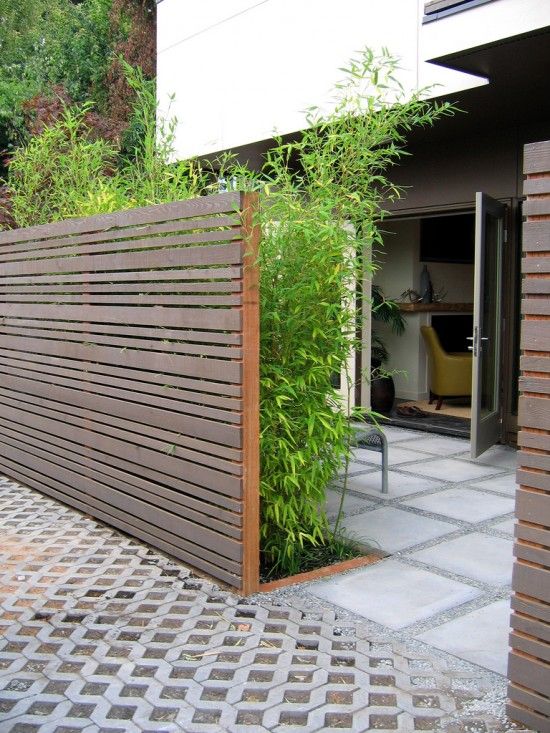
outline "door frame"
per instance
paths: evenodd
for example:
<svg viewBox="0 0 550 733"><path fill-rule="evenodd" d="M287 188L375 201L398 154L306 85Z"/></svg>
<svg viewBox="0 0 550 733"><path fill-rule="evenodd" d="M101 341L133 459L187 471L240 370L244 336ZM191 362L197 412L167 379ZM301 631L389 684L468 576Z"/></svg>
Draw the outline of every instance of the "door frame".
<svg viewBox="0 0 550 733"><path fill-rule="evenodd" d="M503 302L504 327L502 331L503 347L503 358L500 375L503 428L503 443L515 445L517 441L518 424L517 409L517 376L519 372L519 344L521 269L521 208L522 198L513 197L495 199L507 206L506 217L507 240L503 253L503 291L506 295ZM471 200L447 205L427 206L390 212L385 217L382 224L408 219L420 219L427 216L442 216L465 212L475 212L475 190ZM362 364L367 360L370 344L364 338L365 330L370 329L368 324L362 329L358 329L358 336L363 335L362 342L363 348L358 353L356 363L356 405L366 407L370 405L369 385L361 377ZM358 298L359 309L361 308L363 297ZM361 314L359 314L359 322L363 322Z"/></svg>
<svg viewBox="0 0 550 733"><path fill-rule="evenodd" d="M503 302L503 312L504 326L502 335L503 339L503 358L501 370L502 426L503 440L505 444L517 445L518 423L518 401L519 391L518 386L519 374L521 307L522 207L523 198L515 198L500 200L507 204L506 223L508 237L504 247L503 270L503 289L507 296Z"/></svg>
<svg viewBox="0 0 550 733"><path fill-rule="evenodd" d="M472 354L471 439L471 457L476 458L503 439L503 392L502 385L504 312L503 305L503 282L504 254L507 238L507 205L478 190L476 194L475 219L474 298L473 334L469 339L472 345L468 347ZM484 402L484 385L486 376L489 378L490 395L485 395L490 402L486 406ZM491 235L490 220L494 222L495 229Z"/></svg>

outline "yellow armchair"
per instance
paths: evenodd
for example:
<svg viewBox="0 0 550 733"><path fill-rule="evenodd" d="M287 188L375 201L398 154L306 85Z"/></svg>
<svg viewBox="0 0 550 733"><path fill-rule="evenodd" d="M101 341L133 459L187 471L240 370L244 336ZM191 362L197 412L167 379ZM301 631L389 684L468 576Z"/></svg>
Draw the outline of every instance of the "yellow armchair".
<svg viewBox="0 0 550 733"><path fill-rule="evenodd" d="M441 409L444 397L458 397L471 396L472 390L472 356L470 352L451 353L444 350L434 328L429 326L421 326L421 331L425 344L428 356L430 399L430 405L434 397L438 399L436 410Z"/></svg>

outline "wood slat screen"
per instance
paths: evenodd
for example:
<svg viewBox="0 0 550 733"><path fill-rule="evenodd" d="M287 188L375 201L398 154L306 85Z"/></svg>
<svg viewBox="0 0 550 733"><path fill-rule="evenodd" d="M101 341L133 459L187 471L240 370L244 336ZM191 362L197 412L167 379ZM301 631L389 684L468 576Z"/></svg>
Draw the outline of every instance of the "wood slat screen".
<svg viewBox="0 0 550 733"><path fill-rule="evenodd" d="M526 145L524 151L524 189L527 199L524 205L523 255L521 362L519 424L519 466L517 477L519 487L516 497L516 514L517 518L514 568L509 667L509 700L508 713L511 718L535 730L550 733L550 141Z"/></svg>
<svg viewBox="0 0 550 733"><path fill-rule="evenodd" d="M229 193L208 197L0 233L0 470L5 474L154 545L203 572L244 591L254 590L258 582L258 280L256 257L259 233L251 218L257 203L256 195Z"/></svg>

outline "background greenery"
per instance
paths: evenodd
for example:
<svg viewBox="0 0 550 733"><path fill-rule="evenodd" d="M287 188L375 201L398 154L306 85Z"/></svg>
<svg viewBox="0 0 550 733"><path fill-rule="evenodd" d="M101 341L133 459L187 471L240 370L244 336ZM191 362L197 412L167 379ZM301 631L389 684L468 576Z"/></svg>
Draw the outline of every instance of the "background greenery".
<svg viewBox="0 0 550 733"><path fill-rule="evenodd" d="M45 122L51 122L61 111L56 98L79 103L92 102L101 136L113 138L119 136L127 124L132 100L116 55L122 55L127 62L141 67L148 78L154 78L155 62L155 0L17 0L17 2L2 2L0 8L0 151L9 151L26 140L27 132L37 132Z"/></svg>

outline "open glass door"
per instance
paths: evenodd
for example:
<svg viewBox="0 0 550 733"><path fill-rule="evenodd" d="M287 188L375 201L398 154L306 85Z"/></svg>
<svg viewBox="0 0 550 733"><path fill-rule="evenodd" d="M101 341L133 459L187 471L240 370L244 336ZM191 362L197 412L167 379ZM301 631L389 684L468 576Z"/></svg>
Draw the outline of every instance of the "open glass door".
<svg viewBox="0 0 550 733"><path fill-rule="evenodd" d="M473 353L471 436L471 456L475 458L500 440L502 427L500 396L501 336L502 310L502 279L505 205L478 191L476 198L474 302L473 335L470 349Z"/></svg>

